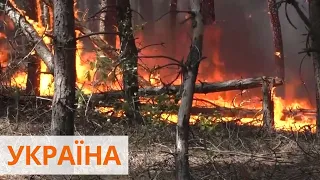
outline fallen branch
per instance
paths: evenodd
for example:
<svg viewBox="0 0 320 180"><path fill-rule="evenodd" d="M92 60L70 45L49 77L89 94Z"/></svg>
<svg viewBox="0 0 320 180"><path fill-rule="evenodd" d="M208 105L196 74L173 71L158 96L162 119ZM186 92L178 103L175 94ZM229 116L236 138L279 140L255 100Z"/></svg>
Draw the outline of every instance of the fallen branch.
<svg viewBox="0 0 320 180"><path fill-rule="evenodd" d="M280 78L274 77L276 78L270 77L259 77L257 78L252 78L233 80L226 81L222 82L210 83L205 83L197 84L195 87L195 93L204 93L204 94L217 92L237 90L251 89L254 88L262 87L263 82L263 78L264 79L268 81L274 81L273 83L274 87L279 86L283 84L283 82ZM138 94L140 96L152 96L164 94L172 95L176 95L179 91L180 89L180 85L171 85L173 86L163 87L154 87L140 88ZM93 101L104 101L113 98L119 99L123 97L123 91L119 90L115 91L109 91L104 93L96 94L93 95L92 98Z"/></svg>

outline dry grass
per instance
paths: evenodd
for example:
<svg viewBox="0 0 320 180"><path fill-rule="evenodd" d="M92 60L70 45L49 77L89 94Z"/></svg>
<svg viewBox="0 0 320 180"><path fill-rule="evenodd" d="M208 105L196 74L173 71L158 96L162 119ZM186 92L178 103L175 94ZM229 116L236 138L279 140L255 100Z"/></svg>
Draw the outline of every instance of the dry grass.
<svg viewBox="0 0 320 180"><path fill-rule="evenodd" d="M190 158L191 172L194 179L224 179L228 180L259 179L265 180L274 179L319 179L320 165L320 143L309 133L283 132L278 132L270 135L266 135L258 127L242 126L238 126L234 123L231 122L227 123L220 123L212 132L202 130L197 126L192 126L192 134L190 138ZM0 179L111 179L164 179L162 180L174 179L174 159L173 155L174 151L175 129L174 125L152 124L136 127L128 127L124 121L116 120L109 121L108 118L104 117L93 111L84 116L81 110L76 119L76 133L83 135L129 135L130 149L130 176L74 176L70 177L64 176L1 176ZM0 131L0 135L45 135L49 134L51 112L39 105L35 109L33 104L25 104L21 105L19 113L19 118L15 118L16 112L12 107L7 112L7 107L3 103L0 108Z"/></svg>

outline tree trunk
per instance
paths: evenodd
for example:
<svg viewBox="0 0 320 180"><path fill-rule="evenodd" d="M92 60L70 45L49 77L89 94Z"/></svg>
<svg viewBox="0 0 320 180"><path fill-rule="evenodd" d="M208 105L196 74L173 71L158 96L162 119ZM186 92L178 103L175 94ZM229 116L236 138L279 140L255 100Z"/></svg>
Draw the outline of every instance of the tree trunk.
<svg viewBox="0 0 320 180"><path fill-rule="evenodd" d="M117 17L117 14L115 6L116 6L116 0L107 0L107 6L111 8L107 8L108 12L106 14L104 24L105 24L105 28L104 31L107 32L112 32L116 33ZM110 45L116 48L116 34L106 34L104 38Z"/></svg>
<svg viewBox="0 0 320 180"><path fill-rule="evenodd" d="M192 13L192 26L193 32L192 43L186 64L187 68L183 71L183 89L182 93L181 104L178 113L178 120L176 132L176 178L179 180L187 180L191 179L189 169L188 153L189 125L190 113L192 106L193 97L195 88L195 83L197 78L199 65L202 58L202 51L203 39L204 27L203 20L201 12L200 4L200 0L190 0L190 5Z"/></svg>
<svg viewBox="0 0 320 180"><path fill-rule="evenodd" d="M41 2L41 6L42 12L41 16L42 20L44 26L46 26L50 27L51 23L50 18L50 10L48 6L48 5L43 2Z"/></svg>
<svg viewBox="0 0 320 180"><path fill-rule="evenodd" d="M318 0L309 0L309 11L310 21L311 27L310 32L312 44L311 43L312 56L313 60L315 77L316 83L316 97L317 115L316 126L317 134L319 134L320 132L320 1Z"/></svg>
<svg viewBox="0 0 320 180"><path fill-rule="evenodd" d="M29 94L40 95L40 70L41 72L40 66L40 62L37 56L32 55L28 58L27 71L27 76L26 89L26 93ZM26 9L26 15L30 17L32 19L36 21L38 20L37 17L37 13L41 13L39 12L38 12L33 8L37 6L37 4L36 0L28 0L30 1L26 1L23 3L27 3L27 7L30 7Z"/></svg>
<svg viewBox="0 0 320 180"><path fill-rule="evenodd" d="M104 32L106 28L105 29L106 23L105 19L107 18L107 14L106 12L102 12L100 15L99 24L99 30L100 32ZM101 0L100 3L100 9L105 8L107 5L107 0ZM101 38L105 40L105 35L101 34L103 35L100 35Z"/></svg>
<svg viewBox="0 0 320 180"><path fill-rule="evenodd" d="M263 98L263 125L266 130L268 133L272 132L274 125L274 104L273 100L272 95L273 82L267 81L269 80L265 80L264 79L262 88Z"/></svg>
<svg viewBox="0 0 320 180"><path fill-rule="evenodd" d="M70 0L53 0L54 27L53 25L54 33L53 32L54 41L53 43L55 52L54 57L54 95L52 103L52 118L51 131L52 135L73 135L74 133L75 95L75 83L76 79L75 56L76 49L74 9L74 1Z"/></svg>
<svg viewBox="0 0 320 180"><path fill-rule="evenodd" d="M40 70L41 72L40 66L40 62L38 58L38 57L31 55L28 60L27 75L26 90L26 94L40 95Z"/></svg>
<svg viewBox="0 0 320 180"><path fill-rule="evenodd" d="M277 5L276 4L276 0L268 0L268 5L270 20L272 28L273 33L274 51L274 55L276 67L276 75L284 80L285 76L284 61L284 55L282 37L281 30L281 26L279 18L278 9Z"/></svg>
<svg viewBox="0 0 320 180"><path fill-rule="evenodd" d="M131 124L133 120L141 124L142 118L139 111L139 102L137 94L139 88L138 79L138 70L137 66L138 58L138 51L136 47L133 32L131 18L132 18L132 14L130 6L130 0L117 0L118 12L118 27L121 45L120 43L120 53L119 60L121 64L123 75L124 97L127 106L125 108L126 114Z"/></svg>

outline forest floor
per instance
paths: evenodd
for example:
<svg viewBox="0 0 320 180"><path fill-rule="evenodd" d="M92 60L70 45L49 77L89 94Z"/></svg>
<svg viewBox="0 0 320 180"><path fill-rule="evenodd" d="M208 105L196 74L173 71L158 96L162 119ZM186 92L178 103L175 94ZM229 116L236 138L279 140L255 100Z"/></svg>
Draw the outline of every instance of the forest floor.
<svg viewBox="0 0 320 180"><path fill-rule="evenodd" d="M191 126L192 132L190 136L190 158L191 174L194 179L212 180L216 179L235 180L279 180L287 179L294 180L307 180L320 179L320 141L316 140L313 134L305 132L277 132L267 135L258 127L240 126L233 122L215 124L214 128L210 130L204 130L198 126ZM110 120L96 112L92 111L86 117L80 114L77 115L76 124L76 135L129 135L130 176L124 176L7 176L0 176L2 180L37 179L103 179L107 180L118 179L125 179L146 180L150 179L165 180L169 180L174 179L174 169L175 165L173 156L175 143L175 125L160 123L152 124L136 127L128 127L125 121L116 120ZM50 129L50 121L51 111L43 108L30 108L20 109L19 114L19 118L15 118L16 113L0 104L0 135L49 135Z"/></svg>

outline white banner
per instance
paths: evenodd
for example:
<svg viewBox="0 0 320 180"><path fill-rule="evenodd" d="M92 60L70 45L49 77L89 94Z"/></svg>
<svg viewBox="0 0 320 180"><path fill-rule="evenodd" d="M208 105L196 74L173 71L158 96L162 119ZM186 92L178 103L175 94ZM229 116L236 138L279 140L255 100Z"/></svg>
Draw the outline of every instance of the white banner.
<svg viewBox="0 0 320 180"><path fill-rule="evenodd" d="M0 175L15 175L82 175L128 175L128 136L0 136Z"/></svg>

